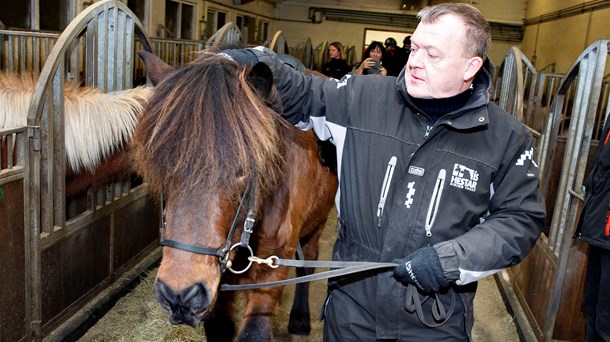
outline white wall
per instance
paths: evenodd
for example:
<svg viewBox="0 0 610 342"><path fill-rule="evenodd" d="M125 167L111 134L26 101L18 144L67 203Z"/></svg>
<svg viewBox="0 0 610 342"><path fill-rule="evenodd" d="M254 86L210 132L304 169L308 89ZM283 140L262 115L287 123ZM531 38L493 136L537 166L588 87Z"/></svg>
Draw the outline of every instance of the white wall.
<svg viewBox="0 0 610 342"><path fill-rule="evenodd" d="M535 65L539 69L554 63L556 73L565 73L587 47L600 38L610 38L610 26L608 22L610 18L610 9L606 8L591 12L587 12L573 16L555 18L551 21L533 24L525 26L525 33L521 50ZM584 1L568 0L557 2L541 0L529 0L525 20L549 14L575 5L582 4Z"/></svg>
<svg viewBox="0 0 610 342"><path fill-rule="evenodd" d="M385 8L384 12L417 14L417 11L402 11L396 8L400 2L381 2L354 0L332 1L325 1L315 0L307 3L302 0L289 0L280 3L275 7L276 30L282 30L289 44L292 45L304 38L310 37L314 47L326 40L330 42L339 41L348 46L355 45L357 53L356 60L360 60L364 45L369 43L364 41L364 33L366 28L401 31L401 27L348 23L325 20L321 23L314 24L309 22L309 7L336 7L344 9L365 10L372 10L373 6L376 11ZM509 1L496 0L492 1L479 1L475 6L480 9L487 19L503 23L522 23L525 9L525 1ZM493 41L489 54L493 62L497 65L501 64L505 54L513 44ZM405 33L413 30L404 28ZM342 6L336 6L339 2Z"/></svg>

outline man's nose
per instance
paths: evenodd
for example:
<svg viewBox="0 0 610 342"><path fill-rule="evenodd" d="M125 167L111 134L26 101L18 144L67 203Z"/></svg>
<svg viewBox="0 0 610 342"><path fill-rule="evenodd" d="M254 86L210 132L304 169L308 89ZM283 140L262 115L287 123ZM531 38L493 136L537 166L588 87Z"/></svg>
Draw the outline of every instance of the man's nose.
<svg viewBox="0 0 610 342"><path fill-rule="evenodd" d="M422 51L420 50L416 51L409 51L411 52L407 62L409 66L414 67L423 67L423 64Z"/></svg>

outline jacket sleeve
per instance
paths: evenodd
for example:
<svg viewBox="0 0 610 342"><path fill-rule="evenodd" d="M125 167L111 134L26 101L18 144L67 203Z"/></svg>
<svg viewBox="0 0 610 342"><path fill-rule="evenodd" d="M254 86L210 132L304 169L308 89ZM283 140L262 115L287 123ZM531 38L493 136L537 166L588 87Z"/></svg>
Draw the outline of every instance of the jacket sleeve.
<svg viewBox="0 0 610 342"><path fill-rule="evenodd" d="M275 83L281 97L284 117L290 122L303 130L314 129L319 138L323 140L330 138L330 134L326 126L327 121L344 126L347 119L348 108L350 101L350 89L347 85L349 77L339 80L304 74L283 63L272 50L260 46L251 49L256 55L259 61L268 65L273 73ZM328 103L325 99L332 99Z"/></svg>
<svg viewBox="0 0 610 342"><path fill-rule="evenodd" d="M524 132L520 135L515 135L505 151L505 157L491 186L491 197L487 214L481 222L463 235L451 240L433 245L439 256L445 277L459 285L471 283L522 261L534 246L542 230L545 220L546 211L543 197L539 190L539 170L535 159L531 133Z"/></svg>

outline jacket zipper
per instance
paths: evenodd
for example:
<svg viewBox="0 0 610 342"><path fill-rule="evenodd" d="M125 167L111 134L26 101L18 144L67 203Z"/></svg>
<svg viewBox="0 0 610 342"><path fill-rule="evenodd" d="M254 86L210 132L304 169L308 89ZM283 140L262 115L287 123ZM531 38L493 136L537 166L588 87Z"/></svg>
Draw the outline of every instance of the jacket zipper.
<svg viewBox="0 0 610 342"><path fill-rule="evenodd" d="M424 139L425 141L428 137L434 126L427 125L429 126L426 127L426 131L424 135Z"/></svg>
<svg viewBox="0 0 610 342"><path fill-rule="evenodd" d="M381 217L382 217L386 199L389 192L390 187L394 170L396 165L397 158L393 155L388 164L384 178L381 191L380 198L377 209L378 227L381 227Z"/></svg>
<svg viewBox="0 0 610 342"><path fill-rule="evenodd" d="M441 197L444 187L446 176L446 170L442 168L439 172L433 192L431 201L428 210L426 218L425 227L427 238L432 236L431 230L436 218Z"/></svg>

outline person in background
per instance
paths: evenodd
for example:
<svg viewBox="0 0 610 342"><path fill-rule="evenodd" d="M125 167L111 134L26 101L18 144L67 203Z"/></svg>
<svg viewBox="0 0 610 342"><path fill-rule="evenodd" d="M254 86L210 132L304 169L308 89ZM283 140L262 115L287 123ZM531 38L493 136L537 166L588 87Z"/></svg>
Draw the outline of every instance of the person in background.
<svg viewBox="0 0 610 342"><path fill-rule="evenodd" d="M328 52L330 61L326 63L322 66L322 73L326 76L337 79L341 79L344 75L350 72L351 68L343 58L343 45L339 42L333 42L329 44Z"/></svg>
<svg viewBox="0 0 610 342"><path fill-rule="evenodd" d="M583 300L583 306L586 316L586 334L588 342L610 341L610 143L610 121L607 117L602 136L600 140L597 160L585 184L586 193L585 200L576 231L576 235L580 240L589 244L587 271L585 281L585 286Z"/></svg>
<svg viewBox="0 0 610 342"><path fill-rule="evenodd" d="M355 64L351 74L356 75L365 75L376 74L387 75L387 70L383 65L383 61L385 54L385 49L382 43L378 41L372 41L366 49L363 54L362 61Z"/></svg>
<svg viewBox="0 0 610 342"><path fill-rule="evenodd" d="M411 36L406 36L403 40L403 49L405 50L406 56L406 60L408 63L408 59L411 52ZM405 64L406 66L406 61Z"/></svg>
<svg viewBox="0 0 610 342"><path fill-rule="evenodd" d="M328 295L322 310L324 322L324 341L472 341L473 302L478 280L521 262L534 246L544 225L546 216L544 200L539 189L539 170L535 160L534 141L529 129L489 100L491 77L482 67L491 43L491 27L478 9L466 3L441 3L418 12L420 21L412 37L411 57L398 78L352 76L337 80L304 75L283 64L274 52L264 47L224 50L225 54L242 64L265 63L270 68L282 100L284 118L302 129L313 129L320 139L330 139L337 148L339 186L336 198L339 226L332 257L336 261L390 262L396 267L332 278L328 282Z"/></svg>
<svg viewBox="0 0 610 342"><path fill-rule="evenodd" d="M387 76L398 76L406 64L407 60L407 52L401 47L397 47L397 43L395 39L390 37L385 40L384 44L385 44L386 55L384 59L384 65L387 70Z"/></svg>

